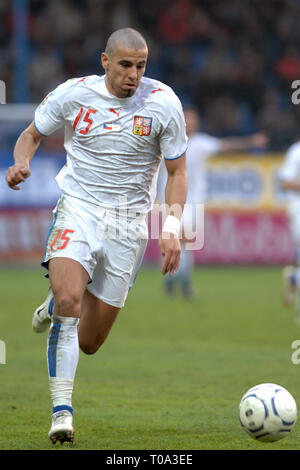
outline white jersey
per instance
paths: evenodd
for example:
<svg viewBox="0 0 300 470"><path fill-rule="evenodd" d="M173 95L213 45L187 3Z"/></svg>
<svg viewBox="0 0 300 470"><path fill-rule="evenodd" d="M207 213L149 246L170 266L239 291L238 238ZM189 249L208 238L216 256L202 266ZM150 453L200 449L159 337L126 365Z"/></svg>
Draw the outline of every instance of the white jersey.
<svg viewBox="0 0 300 470"><path fill-rule="evenodd" d="M188 190L186 204L204 203L206 194L206 161L212 156L220 151L221 147L221 140L205 133L196 133L188 138L188 147L186 153L186 160L188 180ZM167 177L167 173L164 165L162 164L159 175L159 185L160 199L164 200L164 197L160 195L164 190Z"/></svg>
<svg viewBox="0 0 300 470"><path fill-rule="evenodd" d="M55 179L63 193L96 204L111 208L127 209L134 212L145 213L151 209L156 193L157 172L162 156L166 159L176 159L185 153L187 145L184 118L181 103L171 88L161 82L144 77L134 95L127 98L119 98L111 94L107 89L104 76L91 75L83 78L70 79L51 92L36 109L34 122L38 131L47 136L64 125L65 135L66 164Z"/></svg>
<svg viewBox="0 0 300 470"><path fill-rule="evenodd" d="M278 175L281 180L292 181L298 180L300 183L300 142L295 142L288 150L285 156L284 162L279 171ZM294 211L300 214L300 191L288 191L288 202L290 210Z"/></svg>

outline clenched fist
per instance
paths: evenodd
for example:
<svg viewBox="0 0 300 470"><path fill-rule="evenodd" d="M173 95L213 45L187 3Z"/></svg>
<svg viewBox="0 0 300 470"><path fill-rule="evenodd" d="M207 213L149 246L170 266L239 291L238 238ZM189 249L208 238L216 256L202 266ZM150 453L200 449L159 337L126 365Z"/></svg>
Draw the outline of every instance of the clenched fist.
<svg viewBox="0 0 300 470"><path fill-rule="evenodd" d="M30 170L29 163L17 163L9 167L6 173L6 181L9 187L14 190L20 190L19 183L24 182L26 178L30 177Z"/></svg>

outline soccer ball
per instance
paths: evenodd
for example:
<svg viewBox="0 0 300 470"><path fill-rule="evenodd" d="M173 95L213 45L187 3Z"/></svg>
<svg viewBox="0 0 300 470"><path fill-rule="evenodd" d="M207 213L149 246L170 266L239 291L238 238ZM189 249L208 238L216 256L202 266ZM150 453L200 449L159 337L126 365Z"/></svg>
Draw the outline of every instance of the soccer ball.
<svg viewBox="0 0 300 470"><path fill-rule="evenodd" d="M271 442L279 440L285 437L295 425L297 417L297 405L292 395L284 387L271 383L263 383L249 389L242 398L239 407L239 417L241 425L255 440L266 442Z"/></svg>

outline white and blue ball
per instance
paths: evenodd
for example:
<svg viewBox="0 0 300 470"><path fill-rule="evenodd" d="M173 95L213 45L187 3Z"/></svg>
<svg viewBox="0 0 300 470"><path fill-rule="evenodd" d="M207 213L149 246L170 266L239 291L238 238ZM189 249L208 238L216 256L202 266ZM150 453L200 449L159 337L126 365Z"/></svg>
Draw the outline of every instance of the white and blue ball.
<svg viewBox="0 0 300 470"><path fill-rule="evenodd" d="M294 426L297 419L297 405L292 395L284 388L276 384L268 383L263 383L249 389L242 398L239 407L239 417L241 425L250 435L253 439L264 442L271 442L279 440L287 436Z"/></svg>

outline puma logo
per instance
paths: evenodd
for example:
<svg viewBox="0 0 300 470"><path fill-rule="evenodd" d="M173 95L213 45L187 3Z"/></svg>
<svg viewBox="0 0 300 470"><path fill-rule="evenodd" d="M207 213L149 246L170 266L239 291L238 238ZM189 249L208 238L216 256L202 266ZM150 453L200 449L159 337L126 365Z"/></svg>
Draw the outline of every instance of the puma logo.
<svg viewBox="0 0 300 470"><path fill-rule="evenodd" d="M110 108L109 111L117 115L118 119L120 114L120 113L122 109L121 107L119 110L119 111L114 110L116 109Z"/></svg>

